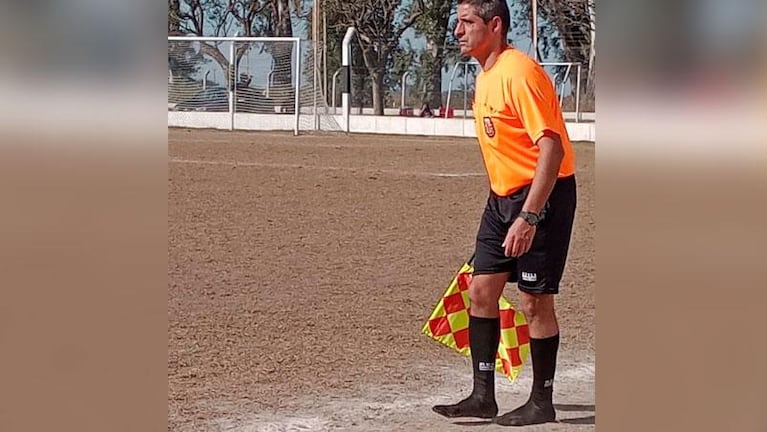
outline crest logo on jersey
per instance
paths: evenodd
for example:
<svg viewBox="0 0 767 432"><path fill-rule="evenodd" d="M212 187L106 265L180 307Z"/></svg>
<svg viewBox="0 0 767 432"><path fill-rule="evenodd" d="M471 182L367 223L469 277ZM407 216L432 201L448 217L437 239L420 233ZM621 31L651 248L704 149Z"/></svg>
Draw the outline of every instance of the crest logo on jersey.
<svg viewBox="0 0 767 432"><path fill-rule="evenodd" d="M495 136L496 132L491 118L489 117L484 117L483 120L485 132L487 136L491 138Z"/></svg>

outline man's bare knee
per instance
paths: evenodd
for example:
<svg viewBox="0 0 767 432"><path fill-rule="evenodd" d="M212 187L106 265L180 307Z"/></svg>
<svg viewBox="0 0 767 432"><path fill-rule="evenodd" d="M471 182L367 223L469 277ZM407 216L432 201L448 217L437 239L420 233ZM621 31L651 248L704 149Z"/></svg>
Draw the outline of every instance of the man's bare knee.
<svg viewBox="0 0 767 432"><path fill-rule="evenodd" d="M523 313L529 321L534 321L540 319L549 319L554 317L554 307L553 296L548 294L534 294L522 293L520 297L520 305Z"/></svg>
<svg viewBox="0 0 767 432"><path fill-rule="evenodd" d="M486 309L491 308L495 305L497 306L498 299L493 296L490 290L483 287L476 287L476 286L469 290L469 295L471 308L477 310L482 310Z"/></svg>
<svg viewBox="0 0 767 432"><path fill-rule="evenodd" d="M469 290L470 306L472 311L472 315L484 317L494 317L498 315L498 302L505 286L508 274L490 274L488 275L477 275L473 277Z"/></svg>

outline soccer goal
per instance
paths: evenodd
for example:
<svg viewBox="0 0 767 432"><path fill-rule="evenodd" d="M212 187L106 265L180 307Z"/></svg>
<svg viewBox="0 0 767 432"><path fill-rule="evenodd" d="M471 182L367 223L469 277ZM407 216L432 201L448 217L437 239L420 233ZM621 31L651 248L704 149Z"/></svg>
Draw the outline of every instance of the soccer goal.
<svg viewBox="0 0 767 432"><path fill-rule="evenodd" d="M292 38L237 37L203 37L169 36L168 41L168 117L170 126L260 130L292 130L296 136L302 131L341 131L340 120L328 106L326 94L316 80L319 73L312 57L311 42Z"/></svg>

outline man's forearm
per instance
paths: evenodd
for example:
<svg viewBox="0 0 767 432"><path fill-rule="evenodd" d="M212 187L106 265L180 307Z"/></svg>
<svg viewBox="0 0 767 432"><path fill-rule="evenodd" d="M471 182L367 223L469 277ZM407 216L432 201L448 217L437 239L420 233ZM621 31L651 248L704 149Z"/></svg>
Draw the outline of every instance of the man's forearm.
<svg viewBox="0 0 767 432"><path fill-rule="evenodd" d="M561 144L561 140L557 137L546 135L540 139L537 143L540 149L540 154L533 181L528 196L522 209L524 211L540 214L552 191L557 179L559 170L564 154L564 150Z"/></svg>

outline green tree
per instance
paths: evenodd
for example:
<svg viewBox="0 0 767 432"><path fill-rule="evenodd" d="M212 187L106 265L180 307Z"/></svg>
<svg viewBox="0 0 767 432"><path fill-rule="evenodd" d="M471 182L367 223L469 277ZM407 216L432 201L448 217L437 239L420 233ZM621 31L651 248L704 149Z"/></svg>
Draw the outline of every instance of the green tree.
<svg viewBox="0 0 767 432"><path fill-rule="evenodd" d="M180 10L180 5L179 0L168 0L168 34L173 35L178 34L180 30L180 22L181 20L179 16Z"/></svg>
<svg viewBox="0 0 767 432"><path fill-rule="evenodd" d="M348 27L340 23L337 9L325 6L324 12L327 16L326 38L324 48L327 53L327 80L324 85L327 90L327 104L332 107L334 103L338 108L341 104L341 96L343 92L343 84L344 76L340 72L336 77L335 95L333 91L333 83L334 75L342 68L342 42ZM372 92L365 90L371 88L367 75L361 50L358 44L353 42L351 46L351 62L352 66L351 101L351 106L360 108L372 105ZM307 16L307 28L312 28L312 13ZM306 77L311 83L314 78L309 70Z"/></svg>
<svg viewBox="0 0 767 432"><path fill-rule="evenodd" d="M206 36L225 36L232 25L226 0L179 0L177 14L178 20L178 34L183 35ZM227 86L229 86L231 76L228 57L221 51L221 43L215 42L199 42L199 53L213 60L219 65L227 78Z"/></svg>
<svg viewBox="0 0 767 432"><path fill-rule="evenodd" d="M293 37L292 25L293 19L303 17L303 3L299 0L169 0L169 27L172 20L178 20L178 32L185 35L208 36L231 36L238 32L240 36ZM275 86L285 89L292 88L291 72L292 68L291 56L293 45L288 43L275 43L261 46L261 50L269 53L275 61ZM201 42L200 47L201 53L219 64L227 77L227 86L234 82L234 69L230 68L227 51L220 42ZM238 44L235 48L235 64L237 67L245 54L254 47L250 44ZM178 3L177 8L172 5L173 1Z"/></svg>
<svg viewBox="0 0 767 432"><path fill-rule="evenodd" d="M578 63L588 68L581 78L582 97L586 99L593 99L595 88L595 73L594 69L595 53L594 47L595 23L595 0L538 0L538 59L549 59L553 58L559 61ZM531 8L531 2L527 0L516 4L513 16L513 29L515 37L530 36ZM570 76L570 82L574 87L577 77L573 70Z"/></svg>
<svg viewBox="0 0 767 432"><path fill-rule="evenodd" d="M193 48L193 44L186 42L178 42L174 41L168 43L168 67L174 82L179 81L183 83L194 81L192 76L198 72L204 60L203 56ZM181 20L179 16L180 10L180 5L179 0L168 0L169 13L168 18L168 36L175 36L181 35L180 26Z"/></svg>
<svg viewBox="0 0 767 432"><path fill-rule="evenodd" d="M417 88L419 99L424 99L433 109L442 105L442 73L446 64L446 46L451 39L451 17L455 10L457 0L425 0L425 11L416 22L415 28L426 40L426 46L419 58L419 79L417 83Z"/></svg>
<svg viewBox="0 0 767 432"><path fill-rule="evenodd" d="M356 29L363 62L368 74L372 88L373 107L375 115L384 115L384 97L387 68L391 66L391 56L398 47L403 33L414 24L417 19L423 14L424 8L423 0L415 0L410 6L404 7L399 0L327 0L325 6L328 11L333 10L337 19L333 27L345 29L353 25Z"/></svg>
<svg viewBox="0 0 767 432"><path fill-rule="evenodd" d="M184 41L171 41L168 45L168 67L174 81L188 82L195 81L193 77L197 74L206 60L201 53L195 50L192 43Z"/></svg>
<svg viewBox="0 0 767 432"><path fill-rule="evenodd" d="M293 19L305 19L307 13L301 0L229 0L229 10L237 27L240 31L242 36L285 37L293 37ZM294 98L293 74L301 71L294 71L292 54L294 49L294 44L285 42L276 42L260 45L260 52L268 52L274 60L274 70L272 90L270 94L276 103L290 107ZM253 47L249 44L244 44L237 47L236 51L238 65L242 56Z"/></svg>
<svg viewBox="0 0 767 432"><path fill-rule="evenodd" d="M387 74L385 75L384 84L385 92L388 97L386 104L392 106L400 106L402 85L402 76L409 71L412 73L418 71L419 55L412 47L411 44L407 43L391 55L387 69ZM418 102L412 100L412 92L406 95L405 105L411 105Z"/></svg>

